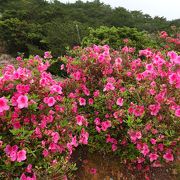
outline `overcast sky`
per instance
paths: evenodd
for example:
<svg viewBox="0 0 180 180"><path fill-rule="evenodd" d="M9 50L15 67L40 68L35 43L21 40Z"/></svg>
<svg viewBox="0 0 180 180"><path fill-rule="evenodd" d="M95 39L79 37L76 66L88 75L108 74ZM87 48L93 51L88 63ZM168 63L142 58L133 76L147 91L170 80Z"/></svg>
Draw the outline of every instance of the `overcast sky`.
<svg viewBox="0 0 180 180"><path fill-rule="evenodd" d="M120 6L130 10L142 10L142 12L150 15L154 17L156 15L161 17L162 16L166 17L169 20L176 19L180 18L180 0L101 0L101 2L103 2L112 6L112 7L116 7ZM66 2L74 3L77 0L58 0L65 3ZM86 2L86 0L82 0L82 1ZM88 1L92 1L94 0L90 0Z"/></svg>

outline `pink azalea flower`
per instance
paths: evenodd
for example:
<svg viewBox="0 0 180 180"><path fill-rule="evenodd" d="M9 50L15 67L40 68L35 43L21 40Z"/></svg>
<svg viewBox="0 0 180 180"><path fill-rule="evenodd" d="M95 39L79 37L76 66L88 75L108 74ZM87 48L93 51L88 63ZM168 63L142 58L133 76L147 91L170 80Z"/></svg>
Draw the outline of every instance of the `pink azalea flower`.
<svg viewBox="0 0 180 180"><path fill-rule="evenodd" d="M96 126L96 130L99 134L101 132L101 128L98 126Z"/></svg>
<svg viewBox="0 0 180 180"><path fill-rule="evenodd" d="M90 174L94 174L93 175L97 173L97 169L95 168L91 168L90 170Z"/></svg>
<svg viewBox="0 0 180 180"><path fill-rule="evenodd" d="M150 162L154 161L158 159L158 157L160 156L155 153L151 153L149 154Z"/></svg>
<svg viewBox="0 0 180 180"><path fill-rule="evenodd" d="M135 108L133 113L136 117L141 116L143 115L144 111L144 106L136 106L136 108Z"/></svg>
<svg viewBox="0 0 180 180"><path fill-rule="evenodd" d="M31 173L32 171L32 164L28 164L27 169L26 167L26 172Z"/></svg>
<svg viewBox="0 0 180 180"><path fill-rule="evenodd" d="M67 143L67 148L70 154L71 155L73 151L73 145L72 147L71 143Z"/></svg>
<svg viewBox="0 0 180 180"><path fill-rule="evenodd" d="M113 152L117 150L117 145L116 144L112 144L112 150Z"/></svg>
<svg viewBox="0 0 180 180"><path fill-rule="evenodd" d="M173 73L169 75L169 83L172 84L176 84L177 80L178 82L178 77L176 73Z"/></svg>
<svg viewBox="0 0 180 180"><path fill-rule="evenodd" d="M16 86L17 92L22 93L28 93L30 90L30 86L28 85L19 84Z"/></svg>
<svg viewBox="0 0 180 180"><path fill-rule="evenodd" d="M108 120L101 123L101 128L104 132L105 131L110 127L111 127L111 121Z"/></svg>
<svg viewBox="0 0 180 180"><path fill-rule="evenodd" d="M85 99L80 97L79 99L79 103L81 106L85 106L86 104L86 100Z"/></svg>
<svg viewBox="0 0 180 180"><path fill-rule="evenodd" d="M95 118L94 122L96 125L100 125L101 124L100 119L101 118Z"/></svg>
<svg viewBox="0 0 180 180"><path fill-rule="evenodd" d="M52 144L51 142L48 149L52 151L50 152L56 152L57 151L57 147L58 147L56 143L52 142Z"/></svg>
<svg viewBox="0 0 180 180"><path fill-rule="evenodd" d="M91 97L88 101L89 105L93 105L94 101Z"/></svg>
<svg viewBox="0 0 180 180"><path fill-rule="evenodd" d="M122 52L127 53L128 53L129 50L130 49L126 46L122 48Z"/></svg>
<svg viewBox="0 0 180 180"><path fill-rule="evenodd" d="M25 95L20 95L17 100L18 108L20 109L29 107L28 106L28 97Z"/></svg>
<svg viewBox="0 0 180 180"><path fill-rule="evenodd" d="M16 58L17 61L21 61L22 59L23 58L19 56L17 57Z"/></svg>
<svg viewBox="0 0 180 180"><path fill-rule="evenodd" d="M91 95L90 94L90 93L89 89L85 88L86 89L83 89L84 94L87 96Z"/></svg>
<svg viewBox="0 0 180 180"><path fill-rule="evenodd" d="M76 117L76 121L79 126L82 126L85 120L84 116L80 115L77 115Z"/></svg>
<svg viewBox="0 0 180 180"><path fill-rule="evenodd" d="M114 90L115 88L113 84L109 82L105 85L105 86L103 90L104 92L107 91Z"/></svg>
<svg viewBox="0 0 180 180"><path fill-rule="evenodd" d="M137 148L145 157L149 152L150 151L148 145L144 143L142 144L138 143L137 146Z"/></svg>
<svg viewBox="0 0 180 180"><path fill-rule="evenodd" d="M61 70L63 70L65 66L64 65L63 63L60 67Z"/></svg>
<svg viewBox="0 0 180 180"><path fill-rule="evenodd" d="M137 160L138 163L140 164L144 162L146 160L142 157L139 157Z"/></svg>
<svg viewBox="0 0 180 180"><path fill-rule="evenodd" d="M158 145L158 149L161 151L165 150L164 149L164 145L161 143L159 144Z"/></svg>
<svg viewBox="0 0 180 180"><path fill-rule="evenodd" d="M44 58L47 59L51 59L52 57L51 52L48 51L44 53Z"/></svg>
<svg viewBox="0 0 180 180"><path fill-rule="evenodd" d="M130 138L133 143L136 142L137 138L136 136L136 132L132 131L133 132L129 132Z"/></svg>
<svg viewBox="0 0 180 180"><path fill-rule="evenodd" d="M52 93L57 92L58 94L62 94L62 87L58 85L54 85L52 86L51 87L51 91Z"/></svg>
<svg viewBox="0 0 180 180"><path fill-rule="evenodd" d="M136 75L136 79L137 81L141 81L144 77L142 73L140 73Z"/></svg>
<svg viewBox="0 0 180 180"><path fill-rule="evenodd" d="M85 131L84 127L81 131L79 143L84 144L88 144L89 133Z"/></svg>
<svg viewBox="0 0 180 180"><path fill-rule="evenodd" d="M9 156L10 156L11 161L15 161L17 158L17 152L16 151L12 151Z"/></svg>
<svg viewBox="0 0 180 180"><path fill-rule="evenodd" d="M72 137L71 145L73 145L75 147L79 146L78 145L77 140L75 135L74 137Z"/></svg>
<svg viewBox="0 0 180 180"><path fill-rule="evenodd" d="M80 71L78 71L74 73L73 72L73 76L75 80L79 81L81 77L82 76Z"/></svg>
<svg viewBox="0 0 180 180"><path fill-rule="evenodd" d="M48 150L46 149L44 149L42 153L44 157L47 157L49 154Z"/></svg>
<svg viewBox="0 0 180 180"><path fill-rule="evenodd" d="M176 108L175 115L178 117L180 117L180 108L178 108L177 110Z"/></svg>
<svg viewBox="0 0 180 180"><path fill-rule="evenodd" d="M102 54L100 54L98 58L99 63L103 63L105 60L105 56Z"/></svg>
<svg viewBox="0 0 180 180"><path fill-rule="evenodd" d="M168 37L168 36L167 32L163 31L161 31L160 34L160 38L164 38Z"/></svg>
<svg viewBox="0 0 180 180"><path fill-rule="evenodd" d="M120 58L116 58L115 61L115 65L116 67L121 66L122 62L122 59Z"/></svg>
<svg viewBox="0 0 180 180"><path fill-rule="evenodd" d="M10 107L8 105L8 101L5 97L1 97L0 100L0 113L4 111L10 110L9 109Z"/></svg>
<svg viewBox="0 0 180 180"><path fill-rule="evenodd" d="M95 96L93 97L98 97L100 93L99 90L95 90L97 91L94 91L93 95Z"/></svg>
<svg viewBox="0 0 180 180"><path fill-rule="evenodd" d="M142 137L142 135L140 131L131 131L127 133L131 136L130 137L131 141L134 143L135 143L137 139L141 139Z"/></svg>
<svg viewBox="0 0 180 180"><path fill-rule="evenodd" d="M154 105L149 105L149 110L151 111L151 115L156 116L158 113L160 109L161 108L159 104L152 104Z"/></svg>
<svg viewBox="0 0 180 180"><path fill-rule="evenodd" d="M35 174L34 173L32 177L27 176L23 173L20 178L20 180L36 180L37 179Z"/></svg>
<svg viewBox="0 0 180 180"><path fill-rule="evenodd" d="M151 138L151 141L150 139L151 144L155 145L156 143L156 139Z"/></svg>
<svg viewBox="0 0 180 180"><path fill-rule="evenodd" d="M152 167L162 167L162 165L159 161L155 161L154 163L153 161Z"/></svg>
<svg viewBox="0 0 180 180"><path fill-rule="evenodd" d="M136 135L137 139L141 139L142 137L142 135L140 131L136 131Z"/></svg>
<svg viewBox="0 0 180 180"><path fill-rule="evenodd" d="M53 97L49 97L44 101L49 105L47 106L52 107L56 102L55 98ZM47 101L46 102L46 100L47 100Z"/></svg>
<svg viewBox="0 0 180 180"><path fill-rule="evenodd" d="M59 133L57 132L52 132L52 134L51 135L54 143L57 143L60 138Z"/></svg>
<svg viewBox="0 0 180 180"><path fill-rule="evenodd" d="M27 178L25 174L23 173L20 178L20 180L27 180Z"/></svg>
<svg viewBox="0 0 180 180"><path fill-rule="evenodd" d="M25 150L21 150L17 152L17 160L18 162L22 162L22 161L26 160L26 151Z"/></svg>
<svg viewBox="0 0 180 180"><path fill-rule="evenodd" d="M118 98L116 102L117 105L122 106L123 106L123 100L124 102L123 98Z"/></svg>
<svg viewBox="0 0 180 180"><path fill-rule="evenodd" d="M153 64L147 64L146 66L146 70L151 71L155 70L154 69L154 68Z"/></svg>
<svg viewBox="0 0 180 180"><path fill-rule="evenodd" d="M17 152L18 148L18 146L16 145L12 146L12 147L9 145L8 144L4 150L5 151L7 155L9 155L13 152Z"/></svg>
<svg viewBox="0 0 180 180"><path fill-rule="evenodd" d="M4 142L0 140L0 150L2 147L3 143Z"/></svg>
<svg viewBox="0 0 180 180"><path fill-rule="evenodd" d="M174 157L172 153L167 152L167 153L163 155L163 157L167 162L172 161L174 161Z"/></svg>

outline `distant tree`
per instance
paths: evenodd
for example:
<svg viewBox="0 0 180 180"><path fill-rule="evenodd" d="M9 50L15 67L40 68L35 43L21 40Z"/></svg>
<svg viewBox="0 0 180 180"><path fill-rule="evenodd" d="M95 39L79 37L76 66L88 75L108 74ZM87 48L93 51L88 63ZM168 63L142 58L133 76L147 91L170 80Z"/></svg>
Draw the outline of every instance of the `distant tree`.
<svg viewBox="0 0 180 180"><path fill-rule="evenodd" d="M152 17L139 11L130 11L122 7L112 8L98 0L84 2L79 0L74 3L69 3L65 4L58 0L53 0L49 1L45 0L0 0L0 40L5 41L9 53L13 54L17 51L25 51L27 55L33 53L40 53L50 48L55 55L62 54L65 52L66 46L72 47L74 45L80 44L77 34L76 21L78 23L81 39L88 34L88 27L95 28L102 26L110 27L114 26L118 28L125 26L135 28L139 31L146 31L150 33L154 33L158 31L165 30L169 32L172 32L171 26L175 26L180 27L179 20L168 21L162 17Z"/></svg>

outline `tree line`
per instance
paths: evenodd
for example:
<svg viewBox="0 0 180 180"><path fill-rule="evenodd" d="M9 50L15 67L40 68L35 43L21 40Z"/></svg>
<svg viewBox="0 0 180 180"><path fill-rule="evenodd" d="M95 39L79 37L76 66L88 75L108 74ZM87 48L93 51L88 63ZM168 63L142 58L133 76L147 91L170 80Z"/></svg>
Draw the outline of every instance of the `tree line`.
<svg viewBox="0 0 180 180"><path fill-rule="evenodd" d="M7 51L14 56L18 52L25 52L25 55L36 54L41 54L46 50L50 50L54 56L59 56L64 54L67 46L72 47L77 45L81 45L81 41L88 35L92 28L96 29L102 26L121 28L124 27L135 28L139 31L145 31L152 34L158 31L165 30L171 33L171 26L175 26L180 27L180 19L177 19L170 21L163 17L152 17L148 14L144 14L140 11L130 11L122 7L113 8L110 6L103 3L98 0L94 0L93 2L83 2L79 0L74 3L63 3L57 0L45 1L47 0L0 0L0 40L5 44Z"/></svg>

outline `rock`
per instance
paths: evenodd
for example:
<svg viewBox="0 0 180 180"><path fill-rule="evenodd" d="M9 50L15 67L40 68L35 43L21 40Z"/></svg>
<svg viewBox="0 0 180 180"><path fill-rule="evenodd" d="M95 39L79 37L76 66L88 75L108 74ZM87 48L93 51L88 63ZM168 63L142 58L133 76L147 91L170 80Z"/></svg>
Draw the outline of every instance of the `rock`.
<svg viewBox="0 0 180 180"><path fill-rule="evenodd" d="M16 62L15 58L14 58L11 56L7 54L1 54L0 57L0 67L4 66L5 65L11 64L15 64Z"/></svg>

